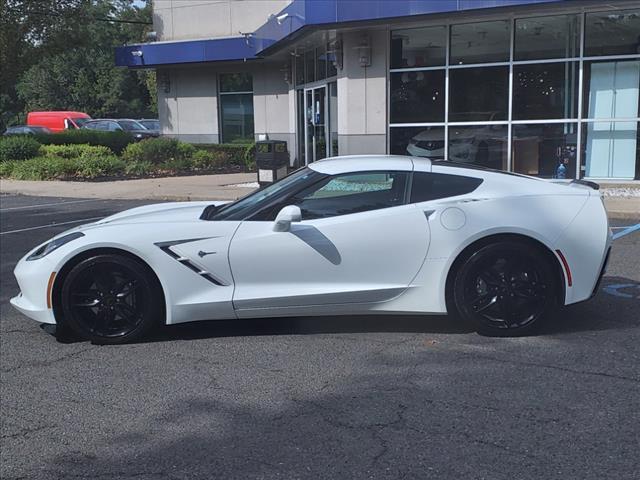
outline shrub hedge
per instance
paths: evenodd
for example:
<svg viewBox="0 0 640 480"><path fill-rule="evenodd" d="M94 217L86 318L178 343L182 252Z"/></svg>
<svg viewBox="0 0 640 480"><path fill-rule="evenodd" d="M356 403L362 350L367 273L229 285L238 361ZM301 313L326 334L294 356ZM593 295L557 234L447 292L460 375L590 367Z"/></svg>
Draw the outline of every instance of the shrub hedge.
<svg viewBox="0 0 640 480"><path fill-rule="evenodd" d="M128 145L135 142L135 138L127 133L122 131L114 132L108 132L85 129L79 129L77 130L68 130L53 134L38 134L34 136L42 145L61 145L84 144L95 146L103 146L108 148L115 154L120 155Z"/></svg>
<svg viewBox="0 0 640 480"><path fill-rule="evenodd" d="M9 177L19 180L47 180L77 178L90 179L118 174L124 170L124 161L113 155L103 155L72 158L66 158L50 156L35 157L27 160L20 161L2 162L2 169L0 169L0 176Z"/></svg>
<svg viewBox="0 0 640 480"><path fill-rule="evenodd" d="M24 160L36 157L39 153L41 146L41 144L31 136L25 135L17 135L15 136L0 137L0 161L17 160Z"/></svg>
<svg viewBox="0 0 640 480"><path fill-rule="evenodd" d="M40 150L43 155L48 157L77 158L83 156L91 156L89 155L99 156L112 155L111 151L108 147L102 146L97 146L82 144L72 145L43 145Z"/></svg>
<svg viewBox="0 0 640 480"><path fill-rule="evenodd" d="M255 164L255 143L249 144L206 144L198 145L199 148L212 152L221 152L228 156L228 162L234 165L245 166L248 168L253 164Z"/></svg>
<svg viewBox="0 0 640 480"><path fill-rule="evenodd" d="M64 144L52 143L41 145L31 137L9 137L1 141L0 146L9 140L7 149L8 153L0 164L0 177L27 180L74 179L90 179L113 176L132 176L165 175L169 173L200 171L218 171L228 165L246 168L255 167L254 155L255 145L208 145L204 149L170 138L164 137L144 140L126 145L120 157L111 152L113 146L86 144ZM81 137L77 132L71 131L74 140ZM48 137L56 137L63 134L55 134Z"/></svg>
<svg viewBox="0 0 640 480"><path fill-rule="evenodd" d="M122 155L123 159L128 162L149 162L155 165L189 159L196 150L194 146L177 140L172 138L162 137L143 140L139 142L128 145L125 149Z"/></svg>

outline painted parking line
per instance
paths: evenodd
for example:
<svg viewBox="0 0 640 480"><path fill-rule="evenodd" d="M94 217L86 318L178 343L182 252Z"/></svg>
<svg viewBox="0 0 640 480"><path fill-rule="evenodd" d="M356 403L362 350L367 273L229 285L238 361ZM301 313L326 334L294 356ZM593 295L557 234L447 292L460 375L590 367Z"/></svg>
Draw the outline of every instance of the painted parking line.
<svg viewBox="0 0 640 480"><path fill-rule="evenodd" d="M84 200L65 201L61 202L38 204L16 207L1 208L0 211L1 212L19 210L30 209L42 207L58 206L59 205L73 204L90 202L99 201L103 199L82 199Z"/></svg>
<svg viewBox="0 0 640 480"><path fill-rule="evenodd" d="M76 223L87 222L104 218L104 216L99 217L94 217L65 222L55 223L26 228L1 232L0 231L0 235L23 232L28 231L46 228L56 227L56 226L72 224Z"/></svg>
<svg viewBox="0 0 640 480"><path fill-rule="evenodd" d="M640 299L640 284L636 283L626 283L624 284L613 284L604 286L603 289L604 292L614 296L631 299L636 298Z"/></svg>
<svg viewBox="0 0 640 480"><path fill-rule="evenodd" d="M638 224L627 227L620 231L614 234L612 237L613 240L616 240L624 236L634 232L640 230L640 223L638 223Z"/></svg>

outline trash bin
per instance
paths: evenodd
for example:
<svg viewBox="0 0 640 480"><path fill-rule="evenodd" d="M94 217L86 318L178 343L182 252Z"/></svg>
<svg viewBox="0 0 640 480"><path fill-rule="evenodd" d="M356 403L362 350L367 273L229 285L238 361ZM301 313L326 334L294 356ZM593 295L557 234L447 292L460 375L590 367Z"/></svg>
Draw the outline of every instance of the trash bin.
<svg viewBox="0 0 640 480"><path fill-rule="evenodd" d="M261 187L268 185L287 175L289 160L289 155L286 141L272 140L256 141L255 157L258 176L258 182Z"/></svg>

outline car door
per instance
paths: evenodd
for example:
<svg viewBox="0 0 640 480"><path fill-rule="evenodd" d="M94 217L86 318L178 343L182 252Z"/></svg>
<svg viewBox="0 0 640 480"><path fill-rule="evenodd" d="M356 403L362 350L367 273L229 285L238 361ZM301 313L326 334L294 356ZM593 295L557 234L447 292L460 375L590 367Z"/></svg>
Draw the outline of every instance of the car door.
<svg viewBox="0 0 640 480"><path fill-rule="evenodd" d="M260 220L246 220L242 222L231 242L229 259L235 283L233 302L238 316L252 316L268 310L270 314L292 307L312 307L354 303L365 304L385 301L395 297L405 290L422 265L429 247L429 226L423 211L405 202L410 171L377 171L332 176L283 201L277 208L289 205L297 205L303 214L300 222L292 223L289 231L274 231L273 216Z"/></svg>

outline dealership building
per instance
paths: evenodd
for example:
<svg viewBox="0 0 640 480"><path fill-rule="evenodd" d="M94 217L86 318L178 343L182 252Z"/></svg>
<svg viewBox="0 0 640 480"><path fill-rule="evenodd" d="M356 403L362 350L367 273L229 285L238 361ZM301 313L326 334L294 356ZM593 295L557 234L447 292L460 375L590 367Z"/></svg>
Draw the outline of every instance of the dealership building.
<svg viewBox="0 0 640 480"><path fill-rule="evenodd" d="M116 64L132 68L151 68L157 71L159 117L163 134L194 143L234 143L260 139L286 140L292 166L300 166L329 156L355 154L408 154L480 165L546 178L583 178L621 180L640 179L640 2L623 0L307 0L154 0L152 42L117 48Z"/></svg>

